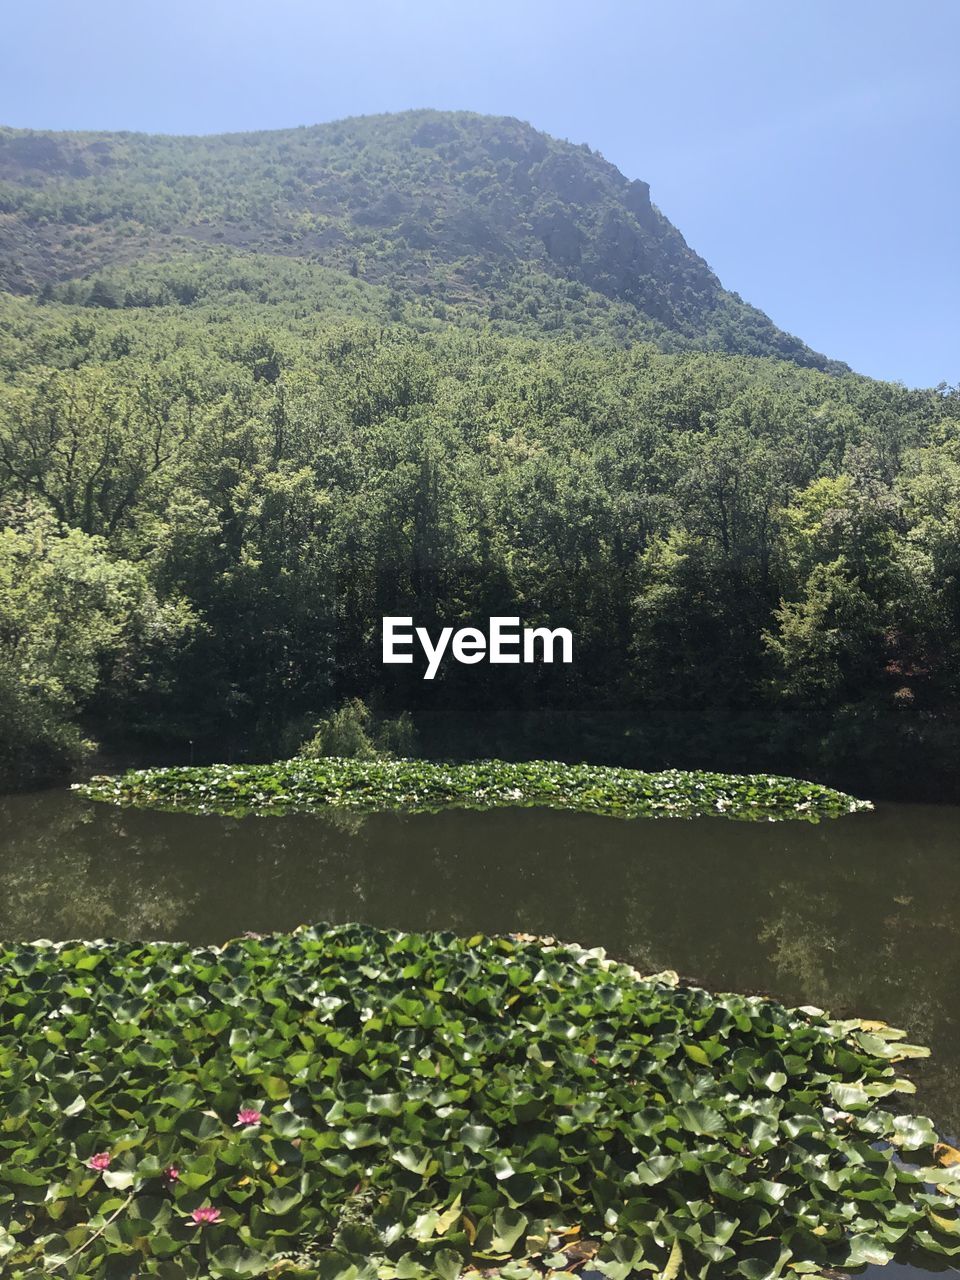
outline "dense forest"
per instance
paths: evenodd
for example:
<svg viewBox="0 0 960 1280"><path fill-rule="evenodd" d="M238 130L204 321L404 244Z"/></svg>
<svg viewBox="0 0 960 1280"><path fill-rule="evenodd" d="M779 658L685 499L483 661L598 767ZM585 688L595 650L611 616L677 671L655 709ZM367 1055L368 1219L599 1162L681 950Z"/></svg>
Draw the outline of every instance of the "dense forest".
<svg viewBox="0 0 960 1280"><path fill-rule="evenodd" d="M75 765L93 738L120 751L231 759L292 753L328 710L358 696L384 717L409 713L426 754L560 757L636 765L788 770L878 794L957 795L960 734L960 393L945 387L920 392L863 378L811 352L721 285L635 184L587 149L553 141L516 122L423 112L278 133L195 139L0 132L0 249L7 292L0 299L0 772L7 783L54 777ZM381 665L380 621L401 613L434 630L505 614L573 630L577 658L571 666L444 666L432 683L416 668Z"/></svg>

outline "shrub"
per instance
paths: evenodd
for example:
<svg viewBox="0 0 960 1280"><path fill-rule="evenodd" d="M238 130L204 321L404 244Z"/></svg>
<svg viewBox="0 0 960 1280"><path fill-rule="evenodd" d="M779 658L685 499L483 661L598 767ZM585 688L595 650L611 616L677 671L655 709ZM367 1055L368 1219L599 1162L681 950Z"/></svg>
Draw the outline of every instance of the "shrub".
<svg viewBox="0 0 960 1280"><path fill-rule="evenodd" d="M378 720L361 699L355 698L346 702L317 723L313 736L300 747L297 756L308 759L331 757L362 759L386 758L414 755L418 739L410 714L405 712L395 719Z"/></svg>

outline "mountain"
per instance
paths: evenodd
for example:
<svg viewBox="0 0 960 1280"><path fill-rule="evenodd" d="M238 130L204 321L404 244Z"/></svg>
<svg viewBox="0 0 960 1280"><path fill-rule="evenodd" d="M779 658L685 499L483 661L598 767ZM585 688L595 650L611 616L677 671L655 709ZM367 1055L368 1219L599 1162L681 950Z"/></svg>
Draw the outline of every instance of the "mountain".
<svg viewBox="0 0 960 1280"><path fill-rule="evenodd" d="M180 301L192 302L215 286L199 264L251 265L250 255L301 261L387 290L393 313L483 323L503 332L605 335L623 344L651 338L667 351L688 348L773 356L836 373L846 370L777 328L767 316L727 289L651 201L648 183L629 179L589 147L556 140L515 119L422 110L277 131L198 137L175 137L125 133L63 133L0 129L0 287L14 293L64 294L71 281L86 281L87 291L65 296L99 305L144 305L144 282L162 280ZM184 287L177 264L194 271Z"/></svg>

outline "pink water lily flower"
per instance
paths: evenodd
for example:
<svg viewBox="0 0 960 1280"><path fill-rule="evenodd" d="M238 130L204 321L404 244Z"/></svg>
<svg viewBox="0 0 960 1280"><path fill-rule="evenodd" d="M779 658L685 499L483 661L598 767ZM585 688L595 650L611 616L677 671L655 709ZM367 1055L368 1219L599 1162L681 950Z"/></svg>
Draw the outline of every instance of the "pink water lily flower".
<svg viewBox="0 0 960 1280"><path fill-rule="evenodd" d="M179 1179L180 1175L180 1170L175 1166L171 1165L163 1170L163 1178L169 1182L173 1182Z"/></svg>
<svg viewBox="0 0 960 1280"><path fill-rule="evenodd" d="M241 1108L238 1112L236 1121L233 1127L241 1127L256 1126L260 1124L262 1119L262 1114L259 1110L252 1108Z"/></svg>
<svg viewBox="0 0 960 1280"><path fill-rule="evenodd" d="M111 1165L111 1156L109 1152L105 1151L91 1156L86 1163L89 1168L93 1170L100 1171L106 1170Z"/></svg>
<svg viewBox="0 0 960 1280"><path fill-rule="evenodd" d="M196 1225L202 1225L213 1224L219 1222L221 1217L221 1212L218 1208L211 1206L202 1206L193 1210L190 1216Z"/></svg>

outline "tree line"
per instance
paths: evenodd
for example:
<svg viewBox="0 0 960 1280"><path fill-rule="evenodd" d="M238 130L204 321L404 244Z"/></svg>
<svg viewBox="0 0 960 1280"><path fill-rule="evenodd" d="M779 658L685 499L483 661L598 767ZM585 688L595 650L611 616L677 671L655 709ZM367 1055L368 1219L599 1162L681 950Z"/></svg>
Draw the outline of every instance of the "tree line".
<svg viewBox="0 0 960 1280"><path fill-rule="evenodd" d="M409 715L428 754L550 756L638 765L791 770L845 786L945 794L960 765L960 395L947 388L923 391L756 358L495 335L477 328L415 328L264 304L106 308L9 298L0 305L0 674L1 773L8 782L56 776L74 765L88 742L256 759L293 751L331 709L359 696L381 716ZM517 615L529 626L569 627L577 641L574 664L518 668L449 664L428 684L414 668L382 666L379 634L383 615L410 615L430 630Z"/></svg>

